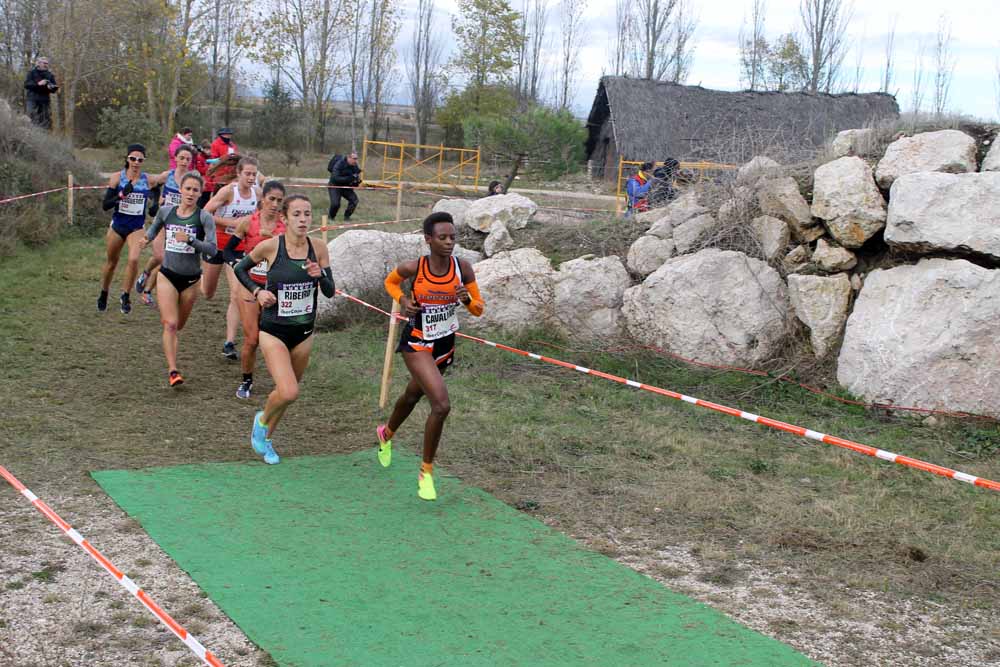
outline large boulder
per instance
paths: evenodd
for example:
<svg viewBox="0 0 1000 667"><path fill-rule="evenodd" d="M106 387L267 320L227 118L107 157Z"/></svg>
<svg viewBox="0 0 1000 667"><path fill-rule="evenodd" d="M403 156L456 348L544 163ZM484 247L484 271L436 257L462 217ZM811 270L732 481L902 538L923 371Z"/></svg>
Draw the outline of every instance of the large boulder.
<svg viewBox="0 0 1000 667"><path fill-rule="evenodd" d="M816 357L820 358L825 356L839 336L847 319L849 302L852 293L851 282L846 273L828 277L807 275L789 275L788 280L788 288L791 301L797 318L809 328L812 346Z"/></svg>
<svg viewBox="0 0 1000 667"><path fill-rule="evenodd" d="M870 153L874 145L875 133L871 127L861 129L850 129L839 132L832 141L830 147L830 152L833 157L837 158L854 155L866 155Z"/></svg>
<svg viewBox="0 0 1000 667"><path fill-rule="evenodd" d="M486 302L485 312L473 324L510 330L519 330L539 325L550 319L553 296L555 274L548 259L535 248L522 248L512 251L499 253L493 257L479 263L474 267L478 284Z"/></svg>
<svg viewBox="0 0 1000 667"><path fill-rule="evenodd" d="M813 216L824 220L831 236L845 247L857 248L884 227L886 218L886 204L874 181L870 167L859 157L842 157L819 167L815 172L812 211Z"/></svg>
<svg viewBox="0 0 1000 667"><path fill-rule="evenodd" d="M968 174L918 173L901 177L892 185L886 230L884 236L890 246L917 252L948 251L955 252L972 252L1000 259L1000 172Z"/></svg>
<svg viewBox="0 0 1000 667"><path fill-rule="evenodd" d="M756 156L748 162L740 167L737 173L736 180L737 184L742 185L754 185L761 177L774 177L779 176L782 168L780 164L772 159L765 156Z"/></svg>
<svg viewBox="0 0 1000 667"><path fill-rule="evenodd" d="M828 273L835 273L852 269L857 265L857 257L850 251L834 244L829 243L824 239L819 239L817 243L816 247L812 254L812 260L821 271Z"/></svg>
<svg viewBox="0 0 1000 667"><path fill-rule="evenodd" d="M655 271L667 260L675 255L675 245L673 239L661 239L652 235L645 235L636 240L630 248L627 257L627 265L629 270L644 277Z"/></svg>
<svg viewBox="0 0 1000 667"><path fill-rule="evenodd" d="M709 212L709 209L701 205L698 201L696 192L692 191L681 196L662 209L658 209L659 214L646 233L662 239L672 238L674 228L695 217Z"/></svg>
<svg viewBox="0 0 1000 667"><path fill-rule="evenodd" d="M769 216L759 216L752 220L751 227L760 244L762 252L766 260L772 261L780 256L785 252L790 241L790 232L787 224L782 220Z"/></svg>
<svg viewBox="0 0 1000 667"><path fill-rule="evenodd" d="M970 412L1000 417L1000 347L996 343L996 324L1000 319L1000 272L983 268L963 260L925 259L916 264L874 271L867 276L848 322L838 362L838 381L853 393L869 400L923 408Z"/></svg>
<svg viewBox="0 0 1000 667"><path fill-rule="evenodd" d="M356 296L371 295L371 291L380 291L386 276L398 265L429 253L423 234L402 234L371 230L349 230L328 243L331 269L337 288ZM317 310L318 317L333 316L344 301L338 297L327 299L320 294ZM455 256L474 264L482 259L480 253L455 246ZM380 298L385 292L378 292Z"/></svg>
<svg viewBox="0 0 1000 667"><path fill-rule="evenodd" d="M709 248L696 253L669 260L641 284L625 291L622 311L629 331L639 342L664 348L678 355L710 363L745 365L756 365L772 357L781 347L787 328L789 313L787 290L778 272L763 262L739 252Z"/></svg>
<svg viewBox="0 0 1000 667"><path fill-rule="evenodd" d="M705 245L718 229L718 222L712 215L703 214L689 220L674 228L672 238L677 254L683 254L698 250Z"/></svg>
<svg viewBox="0 0 1000 667"><path fill-rule="evenodd" d="M484 253L487 257L491 257L499 252L513 249L515 244L507 228L503 223L498 221L493 223L483 244L483 249Z"/></svg>
<svg viewBox="0 0 1000 667"><path fill-rule="evenodd" d="M1000 171L1000 133L993 140L993 142L982 164L981 169L982 172L993 171Z"/></svg>
<svg viewBox="0 0 1000 667"><path fill-rule="evenodd" d="M451 214L455 223L456 229L460 229L464 223L465 213L472 203L466 199L446 198L437 201L434 205L432 211L435 212L446 212Z"/></svg>
<svg viewBox="0 0 1000 667"><path fill-rule="evenodd" d="M513 193L509 194L489 196L473 201L466 210L464 220L466 225L481 232L488 232L494 222L501 222L510 230L516 230L524 228L538 209L537 205L531 200L519 194Z"/></svg>
<svg viewBox="0 0 1000 667"><path fill-rule="evenodd" d="M943 130L918 134L912 137L902 137L889 145L885 154L876 167L875 174L878 185L887 190L897 178L907 174L922 172L966 173L976 171L976 142L972 137L958 130Z"/></svg>
<svg viewBox="0 0 1000 667"><path fill-rule="evenodd" d="M814 219L808 204L802 195L795 180L791 177L763 179L757 186L757 199L761 213L786 221L790 227L793 239L801 243L809 243L823 235L825 231L819 221Z"/></svg>
<svg viewBox="0 0 1000 667"><path fill-rule="evenodd" d="M621 314L622 299L629 282L628 274L617 255L595 259L581 258L562 263L554 277L554 306L553 325L569 337L584 336L599 339L611 339L623 334L623 322Z"/></svg>

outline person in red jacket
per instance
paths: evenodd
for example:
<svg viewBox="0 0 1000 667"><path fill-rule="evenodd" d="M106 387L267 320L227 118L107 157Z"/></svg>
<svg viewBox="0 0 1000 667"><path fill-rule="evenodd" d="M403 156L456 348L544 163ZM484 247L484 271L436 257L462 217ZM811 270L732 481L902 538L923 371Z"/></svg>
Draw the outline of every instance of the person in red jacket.
<svg viewBox="0 0 1000 667"><path fill-rule="evenodd" d="M239 153L238 147L233 139L233 133L231 129L227 127L222 127L217 133L217 137L212 143L209 158L211 160L217 160L226 156ZM216 183L216 190L221 189L218 183L228 184L233 179L227 176L235 176L235 173L228 175L217 171L214 176Z"/></svg>

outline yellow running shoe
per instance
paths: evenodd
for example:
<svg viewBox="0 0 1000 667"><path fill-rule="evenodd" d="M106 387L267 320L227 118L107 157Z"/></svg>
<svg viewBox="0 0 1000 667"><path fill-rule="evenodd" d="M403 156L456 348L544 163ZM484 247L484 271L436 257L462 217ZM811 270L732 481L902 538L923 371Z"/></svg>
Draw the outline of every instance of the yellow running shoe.
<svg viewBox="0 0 1000 667"><path fill-rule="evenodd" d="M380 464L384 467L389 467L391 463L392 451L392 440L385 437L386 425L382 424L377 427L376 431L379 442L379 447L377 453Z"/></svg>
<svg viewBox="0 0 1000 667"><path fill-rule="evenodd" d="M437 499L437 497L432 474L422 471L418 475L418 496L422 499L432 501Z"/></svg>

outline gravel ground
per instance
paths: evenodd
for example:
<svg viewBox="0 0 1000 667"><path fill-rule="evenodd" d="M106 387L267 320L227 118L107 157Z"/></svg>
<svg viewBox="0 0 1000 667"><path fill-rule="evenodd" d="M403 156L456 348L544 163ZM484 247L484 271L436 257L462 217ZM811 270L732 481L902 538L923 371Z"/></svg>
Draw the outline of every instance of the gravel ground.
<svg viewBox="0 0 1000 667"><path fill-rule="evenodd" d="M619 562L720 610L753 629L783 641L829 667L880 666L983 666L1000 664L1000 618L994 610L963 609L922 600L900 600L884 594L844 592L823 600L807 590L802 574L791 570L765 571L751 562L733 562L727 575L684 545L654 549L634 540L605 535L576 537L591 547L604 548L613 543ZM0 514L0 583L0 664L4 667L96 667L128 665L177 667L200 664L182 643L151 616L131 595L9 487ZM171 559L101 491L70 497L56 488L33 489L211 651L230 667L262 667L273 664L269 656L252 644Z"/></svg>

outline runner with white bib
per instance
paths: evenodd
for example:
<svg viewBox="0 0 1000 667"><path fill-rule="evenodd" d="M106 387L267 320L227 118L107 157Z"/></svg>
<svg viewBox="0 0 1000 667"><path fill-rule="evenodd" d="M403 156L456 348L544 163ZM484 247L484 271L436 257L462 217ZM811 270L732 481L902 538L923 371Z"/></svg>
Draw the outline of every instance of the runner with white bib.
<svg viewBox="0 0 1000 667"><path fill-rule="evenodd" d="M258 174L258 161L252 157L243 157L238 162L236 180L218 190L204 209L215 217L219 250L214 257L206 259L201 288L205 297L212 300L217 290L220 272L224 271L229 289L229 302L226 313L226 335L222 354L233 361L238 360L235 339L240 320L238 301L237 283L231 266L225 265L222 250L226 246L240 219L251 215L257 210L260 190L257 184ZM240 244L236 250L238 258L243 256L244 248Z"/></svg>
<svg viewBox="0 0 1000 667"><path fill-rule="evenodd" d="M152 189L166 181L166 173L151 176L142 170L147 149L141 144L130 144L127 149L125 167L110 178L102 206L105 211L114 210L110 227L106 235L106 260L102 269L101 290L97 303L97 311L106 312L110 284L119 261L122 249L127 245L128 249L126 269L123 277L120 307L122 314L129 314L131 310L130 292L136 277L141 249L140 241L142 236L133 233L144 229L147 205L152 195Z"/></svg>
<svg viewBox="0 0 1000 667"><path fill-rule="evenodd" d="M376 432L379 443L378 456L381 465L388 467L391 463L391 439L423 396L427 395L431 409L426 421L423 439L423 458L418 480L418 497L427 500L435 500L437 496L433 478L433 464L445 421L450 411L450 403L443 375L454 360L455 333L459 328L457 306L461 302L473 316L480 316L486 307L479 291L471 264L453 256L456 232L452 216L446 212L432 213L423 221L423 231L431 254L398 266L385 280L385 290L398 302L409 321L402 333L397 350L402 355L411 377L404 392L396 402L388 422L377 427ZM411 295L404 295L402 288L403 282L411 279L412 283Z"/></svg>
<svg viewBox="0 0 1000 667"><path fill-rule="evenodd" d="M202 272L200 259L202 255L212 256L216 253L215 226L212 216L196 206L204 185L202 177L196 172L190 172L181 177L179 205L162 207L142 240L142 247L153 241L163 231L164 251L160 274L163 279L158 281L157 292L163 329L163 346L168 368L168 383L172 388L182 384L184 380L177 367L178 336L188 319L198 296L197 286Z"/></svg>
<svg viewBox="0 0 1000 667"><path fill-rule="evenodd" d="M250 253L262 241L285 233L285 223L282 217L285 188L281 182L272 179L263 185L260 209L248 217L241 219L223 251L226 264L235 265L239 260L236 249L241 245ZM240 359L243 377L236 393L238 398L249 399L252 393L253 380L259 336L260 305L248 289L241 284L237 286L240 317L243 330L243 341ZM266 287L268 264L266 259L248 269L249 274L255 285Z"/></svg>
<svg viewBox="0 0 1000 667"><path fill-rule="evenodd" d="M159 207L177 207L181 202L180 181L186 173L192 170L192 165L195 158L195 152L193 146L186 144L181 144L176 148L173 159L175 166L172 170L165 172L166 177ZM153 241L153 255L147 262L135 285L135 289L146 305L156 306L152 294L155 287L158 268L162 262L164 251L164 234L162 231Z"/></svg>
<svg viewBox="0 0 1000 667"><path fill-rule="evenodd" d="M312 203L304 195L292 195L284 200L283 210L286 230L282 235L262 241L236 265L235 272L240 283L249 290L261 308L259 344L275 386L269 395L264 410L255 414L251 434L251 443L255 452L263 457L266 463L275 464L281 461L273 446L272 436L287 407L298 398L299 384L308 365L312 344L317 302L317 289L329 298L335 291L327 247L321 242L308 237L312 216ZM265 285L261 286L251 278L250 269L264 261L268 267Z"/></svg>

